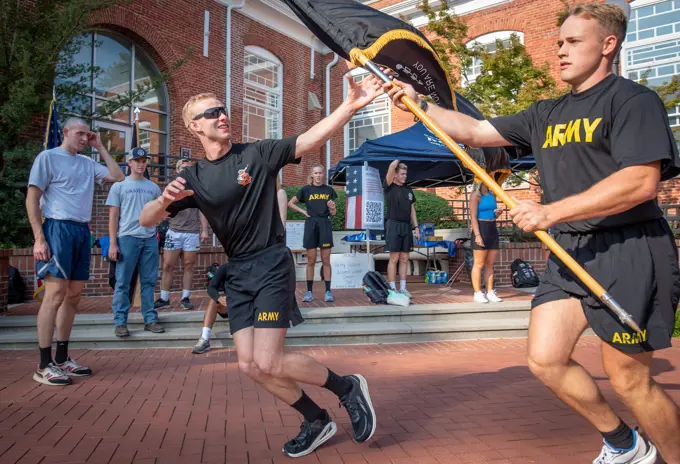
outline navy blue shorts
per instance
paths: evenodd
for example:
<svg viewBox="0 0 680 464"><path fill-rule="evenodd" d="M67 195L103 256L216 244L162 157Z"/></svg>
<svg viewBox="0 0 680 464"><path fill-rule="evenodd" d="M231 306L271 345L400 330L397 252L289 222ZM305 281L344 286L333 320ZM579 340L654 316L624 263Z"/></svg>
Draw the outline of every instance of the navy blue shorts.
<svg viewBox="0 0 680 464"><path fill-rule="evenodd" d="M42 280L48 273L54 277L67 280L89 280L91 249L91 240L88 224L79 222L46 218L43 224L43 232L50 250L51 258L48 262L40 261L35 265L38 277Z"/></svg>

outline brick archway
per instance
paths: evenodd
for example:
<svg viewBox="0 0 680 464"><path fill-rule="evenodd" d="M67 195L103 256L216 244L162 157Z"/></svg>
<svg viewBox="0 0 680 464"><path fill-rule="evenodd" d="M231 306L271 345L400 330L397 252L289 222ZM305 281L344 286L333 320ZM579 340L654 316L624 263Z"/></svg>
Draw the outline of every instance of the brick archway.
<svg viewBox="0 0 680 464"><path fill-rule="evenodd" d="M486 34L499 31L515 31L524 33L528 26L525 20L517 18L500 18L487 22L481 22L468 29L468 40L472 40Z"/></svg>

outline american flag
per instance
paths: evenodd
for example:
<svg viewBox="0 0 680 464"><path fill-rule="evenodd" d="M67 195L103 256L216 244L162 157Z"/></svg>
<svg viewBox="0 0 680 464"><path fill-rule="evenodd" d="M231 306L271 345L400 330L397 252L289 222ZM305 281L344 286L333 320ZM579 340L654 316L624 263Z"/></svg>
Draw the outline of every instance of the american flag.
<svg viewBox="0 0 680 464"><path fill-rule="evenodd" d="M363 184L362 171L362 167L347 167L346 184L345 190L347 199L345 228L349 229L363 229L362 200L362 188Z"/></svg>

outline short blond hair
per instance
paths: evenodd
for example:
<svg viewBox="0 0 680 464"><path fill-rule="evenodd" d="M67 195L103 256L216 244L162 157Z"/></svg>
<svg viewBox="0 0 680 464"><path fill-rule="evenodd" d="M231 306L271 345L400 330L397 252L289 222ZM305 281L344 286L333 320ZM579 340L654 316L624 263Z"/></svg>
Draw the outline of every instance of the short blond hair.
<svg viewBox="0 0 680 464"><path fill-rule="evenodd" d="M185 127L189 128L190 122L194 116L191 111L191 109L195 103L199 102L204 100L211 99L219 100L214 93L203 93L191 96L186 103L183 108L182 115Z"/></svg>
<svg viewBox="0 0 680 464"><path fill-rule="evenodd" d="M595 19L608 35L614 35L617 39L617 46L614 55L618 53L626 36L628 22L625 14L622 8L613 4L590 4L586 5L581 5L573 7L567 10L561 18L559 22L560 27L570 16L581 17L588 19Z"/></svg>
<svg viewBox="0 0 680 464"><path fill-rule="evenodd" d="M400 162L397 166L395 170L395 173L397 173L403 170L408 170L408 168L406 164Z"/></svg>

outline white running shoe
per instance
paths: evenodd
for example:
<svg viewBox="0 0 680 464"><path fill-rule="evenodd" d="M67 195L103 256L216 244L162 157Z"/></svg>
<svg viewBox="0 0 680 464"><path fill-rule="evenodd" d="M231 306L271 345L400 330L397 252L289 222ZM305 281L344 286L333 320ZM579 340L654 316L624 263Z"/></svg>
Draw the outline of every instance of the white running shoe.
<svg viewBox="0 0 680 464"><path fill-rule="evenodd" d="M490 290L492 291L487 292L486 297L488 301L494 303L498 303L504 301L499 297L497 296L494 290Z"/></svg>
<svg viewBox="0 0 680 464"><path fill-rule="evenodd" d="M474 293L473 301L476 303L488 303L488 301L483 292L479 291Z"/></svg>
<svg viewBox="0 0 680 464"><path fill-rule="evenodd" d="M593 462L593 464L654 464L657 459L657 451L655 446L644 438L635 430L633 430L634 442L631 448L627 450L620 450L612 448L605 441L600 454Z"/></svg>
<svg viewBox="0 0 680 464"><path fill-rule="evenodd" d="M64 386L72 384L72 380L69 378L68 374L58 367L53 363L51 363L43 369L37 369L33 376L34 380L40 383L53 386Z"/></svg>

